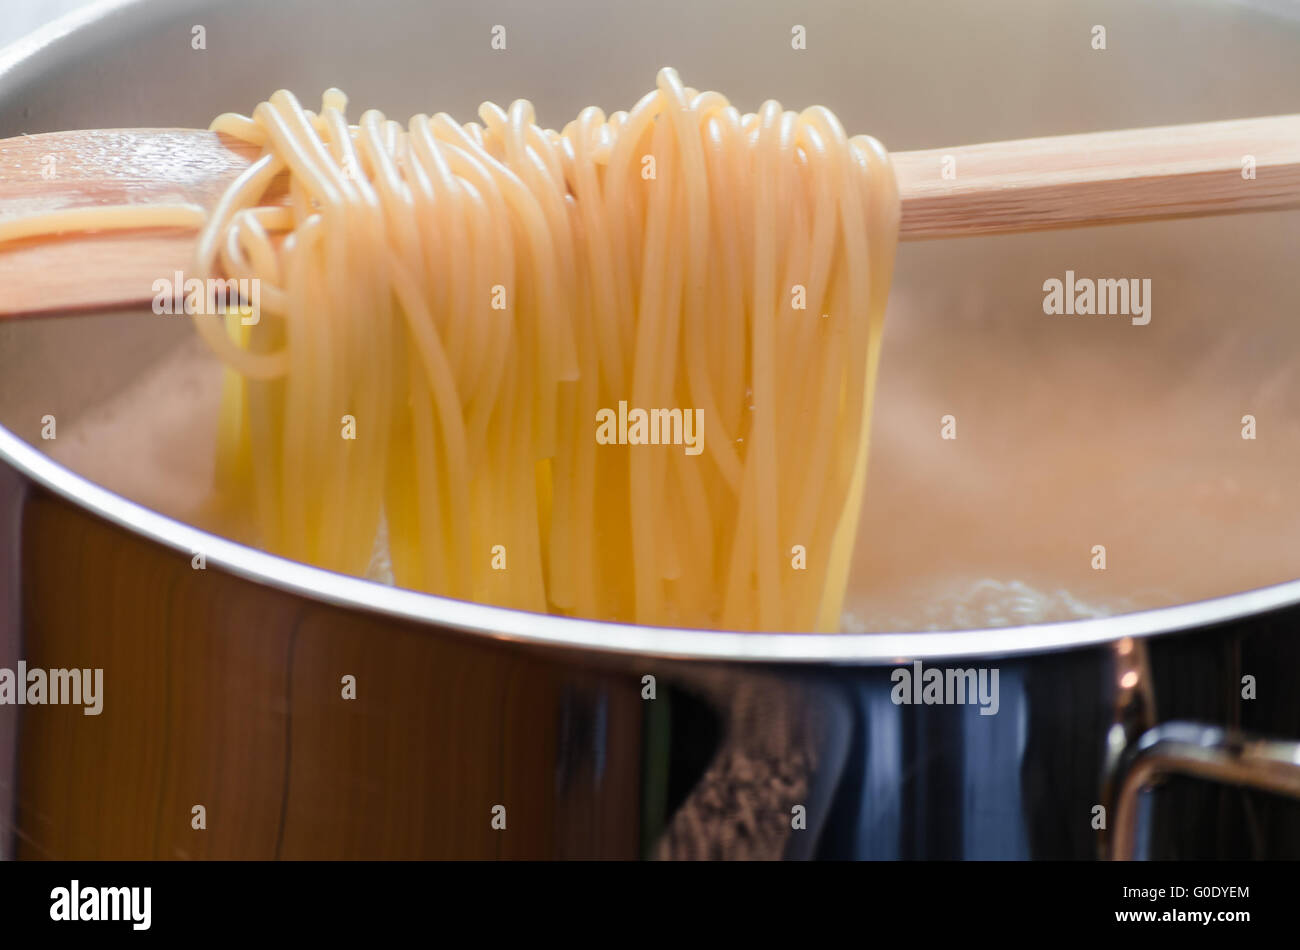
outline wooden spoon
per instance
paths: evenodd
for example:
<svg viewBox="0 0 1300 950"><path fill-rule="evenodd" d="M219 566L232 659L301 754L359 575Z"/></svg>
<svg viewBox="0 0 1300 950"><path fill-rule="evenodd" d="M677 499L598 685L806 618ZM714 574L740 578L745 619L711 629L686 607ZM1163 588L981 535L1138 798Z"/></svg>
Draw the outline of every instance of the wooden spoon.
<svg viewBox="0 0 1300 950"><path fill-rule="evenodd" d="M1300 114L1153 128L1042 138L891 154L902 199L901 240L1019 232L1137 221L1300 207ZM179 129L127 129L57 132L0 140L0 235L8 221L46 212L98 206L191 203L210 209L235 176L257 156L255 147L211 132ZM136 307L153 299L152 282L192 267L194 232L182 229L143 228L108 232L75 232L0 242L0 316Z"/></svg>

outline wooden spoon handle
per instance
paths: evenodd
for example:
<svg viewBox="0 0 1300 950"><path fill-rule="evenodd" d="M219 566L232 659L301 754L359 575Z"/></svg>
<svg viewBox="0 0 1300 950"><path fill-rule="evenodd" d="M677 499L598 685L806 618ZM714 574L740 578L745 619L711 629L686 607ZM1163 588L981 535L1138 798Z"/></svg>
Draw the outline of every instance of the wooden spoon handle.
<svg viewBox="0 0 1300 950"><path fill-rule="evenodd" d="M211 208L232 180L257 156L257 147L207 131L178 129L128 129L57 132L0 140L0 223L7 219L83 207L189 203ZM57 236L0 243L0 317L136 307L153 300L153 282L192 268L195 232L171 227L107 232L66 232Z"/></svg>
<svg viewBox="0 0 1300 950"><path fill-rule="evenodd" d="M902 199L901 236L903 240L1031 231L1157 219L1294 208L1300 207L1300 115L1280 116L1041 138L892 154ZM951 167L956 177L944 178L944 167Z"/></svg>
<svg viewBox="0 0 1300 950"><path fill-rule="evenodd" d="M1300 207L1300 114L1176 126L1042 138L891 154L902 199L901 240L909 240L1030 231L1167 218ZM103 206L188 203L210 208L233 178L257 156L255 147L206 131L175 129L130 129L58 132L0 140L0 221L63 209ZM0 316L139 306L153 298L152 282L191 267L193 231L151 228L110 232L77 232L0 243Z"/></svg>

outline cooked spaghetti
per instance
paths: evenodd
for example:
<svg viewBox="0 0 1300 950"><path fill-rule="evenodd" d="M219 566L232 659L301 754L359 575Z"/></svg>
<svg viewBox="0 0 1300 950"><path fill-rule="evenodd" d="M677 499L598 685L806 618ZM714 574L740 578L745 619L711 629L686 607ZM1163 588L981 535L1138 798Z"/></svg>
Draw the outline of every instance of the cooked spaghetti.
<svg viewBox="0 0 1300 950"><path fill-rule="evenodd" d="M666 68L652 91L626 113L587 108L560 133L537 125L529 102L481 106L478 123L418 114L404 126L371 109L349 125L344 94L329 89L317 114L281 90L247 116L221 115L211 128L262 149L205 219L197 245L196 274L260 281L261 319L196 317L198 330L228 366L219 449L219 485L226 497L253 513L259 543L282 555L349 573L364 573L384 525L396 583L443 595L516 608L649 624L753 630L837 630L864 487L871 403L898 226L898 196L889 160L878 141L848 135L827 108L785 111L774 101L743 115L717 92L696 92ZM108 209L75 226L114 227ZM175 224L190 223L195 209L177 205Z"/></svg>

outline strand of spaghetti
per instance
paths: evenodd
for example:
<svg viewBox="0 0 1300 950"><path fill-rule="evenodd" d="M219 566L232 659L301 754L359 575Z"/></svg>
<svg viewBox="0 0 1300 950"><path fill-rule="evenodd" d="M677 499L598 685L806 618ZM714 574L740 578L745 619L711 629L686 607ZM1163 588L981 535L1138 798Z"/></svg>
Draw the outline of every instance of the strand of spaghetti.
<svg viewBox="0 0 1300 950"><path fill-rule="evenodd" d="M393 287L398 299L424 373L424 377L433 394L446 460L447 491L452 501L448 510L453 550L465 550L469 548L468 493L470 470L465 443L465 432L461 410L444 350L432 326L432 321L417 292L412 277L396 265L392 272ZM466 593L470 590L469 563L465 558L458 558L453 572L458 576L457 589Z"/></svg>
<svg viewBox="0 0 1300 950"><path fill-rule="evenodd" d="M749 515L755 522L758 616L762 629L771 629L779 617L778 536L773 523L779 496L774 418L776 407L776 356L773 343L777 291L775 280L776 233L778 222L776 178L783 145L780 104L770 100L762 105L756 148L755 228L753 236L754 294L752 325L752 385L755 409L750 461L755 477L754 507Z"/></svg>
<svg viewBox="0 0 1300 950"><path fill-rule="evenodd" d="M282 160L274 153L265 153L235 179L210 213L197 241L195 253L195 270L199 275L214 271L213 262L223 230L238 211L259 199L282 168ZM194 322L196 329L207 344L222 360L248 378L267 380L285 375L289 359L284 350L273 353L254 353L237 346L208 319L199 315Z"/></svg>
<svg viewBox="0 0 1300 950"><path fill-rule="evenodd" d="M511 323L504 315L509 314L520 320L516 288L516 256L507 201L495 184L491 175L474 154L455 142L473 149L474 143L457 128L454 142L444 138L452 124L448 116L440 115L431 119L430 132L436 138L452 172L461 177L463 184L478 200L479 250L475 284L471 285L471 296L489 342L478 370L485 398L471 410L471 426L477 433L486 430L490 412L499 392L504 369L501 357L509 340ZM538 376L543 379L553 378L552 350L539 346L542 335L534 326L534 352L540 365ZM542 405L553 409L553 389L539 383L535 392ZM496 305L498 290L505 299L504 313ZM534 433L534 445L538 445L541 433Z"/></svg>
<svg viewBox="0 0 1300 950"><path fill-rule="evenodd" d="M407 124L412 164L419 169L429 184L431 196L436 193L438 217L429 224L443 236L439 241L446 249L445 268L441 275L447 285L446 298L448 310L453 314L465 314L469 298L467 283L471 271L467 261L472 243L471 227L472 210L466 211L465 202L471 200L449 167L438 143L431 134L428 117L420 113ZM457 384L472 404L472 388L482 370L476 359L483 354L482 342L486 329L480 320L451 319L447 343L449 358L458 369Z"/></svg>
<svg viewBox="0 0 1300 950"><path fill-rule="evenodd" d="M151 228L199 229L205 224L206 216L203 208L192 204L149 204L145 205L118 205L62 209L39 214L0 219L0 243L67 232L88 232Z"/></svg>
<svg viewBox="0 0 1300 950"><path fill-rule="evenodd" d="M859 259L867 261L870 268L869 313L883 317L898 230L899 204L896 180L885 151L878 141L867 136L854 139L860 146L851 152L857 165L863 170L870 192L872 235L876 256L870 257L864 248ZM851 559L851 551L862 506L869 444L869 428L875 387L868 385L863 390L857 451L843 511L837 521L821 607L818 614L817 629L835 630L839 623ZM880 351L882 319L872 320L864 362L867 379L874 381Z"/></svg>
<svg viewBox="0 0 1300 950"><path fill-rule="evenodd" d="M296 404L304 416L302 444L307 472L333 471L333 479L311 479L298 486L285 485L286 492L301 492L306 530L306 560L335 567L340 541L340 520L332 506L345 492L350 467L338 451L342 443L338 427L347 411L341 396L350 372L351 348L346 345L347 333L324 300L347 300L355 290L346 281L348 254L348 200L355 196L335 166L312 120L292 94L282 89L255 110L254 117L266 129L270 143L283 150L290 173L303 180L309 199L320 204L316 242L298 247L299 254L312 256L317 262L310 273L304 272L300 292L303 315L318 314L311 327L289 343L305 350L309 371L298 380L306 386L307 396Z"/></svg>
<svg viewBox="0 0 1300 950"><path fill-rule="evenodd" d="M651 154L656 161L656 183L650 194L641 272L632 381L632 406L637 407L660 405L656 397L658 324L662 321L668 274L666 246L670 240L669 206L675 179L672 154L666 147L671 128L665 123L655 123ZM653 454L630 470L630 501L634 549L632 566L636 582L635 611L648 623L659 623L663 552L661 507L656 496L661 482L656 480L654 464L659 457Z"/></svg>

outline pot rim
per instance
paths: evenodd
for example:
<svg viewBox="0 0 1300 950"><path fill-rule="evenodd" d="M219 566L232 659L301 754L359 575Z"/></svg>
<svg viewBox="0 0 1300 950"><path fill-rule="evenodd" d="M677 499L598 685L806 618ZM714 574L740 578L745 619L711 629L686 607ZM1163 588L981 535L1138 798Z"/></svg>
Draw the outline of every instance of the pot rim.
<svg viewBox="0 0 1300 950"><path fill-rule="evenodd" d="M202 551L207 564L247 580L332 605L511 643L660 659L795 664L896 665L918 659L1001 657L1100 646L1125 637L1142 638L1236 620L1300 603L1300 579L1200 601L1106 617L1006 627L894 633L837 634L736 632L654 627L546 615L450 599L312 567L210 533L168 517L114 493L64 467L0 425L0 458L33 482L114 525L190 557ZM54 66L36 66L37 55L54 60L49 48L61 45L63 55L73 55L89 42L102 43L111 31L89 29L112 16L143 15L158 5L154 0L100 0L60 18L0 50L0 96L16 77L30 78Z"/></svg>
<svg viewBox="0 0 1300 950"><path fill-rule="evenodd" d="M1201 601L1100 618L967 630L848 634L762 633L655 627L554 616L468 602L396 587L303 564L212 534L135 503L76 474L0 425L0 458L33 482L110 523L190 557L202 552L206 566L319 602L509 642L660 659L809 664L895 665L919 659L1013 656L1103 645L1125 637L1141 638L1222 623L1300 603L1300 579Z"/></svg>

